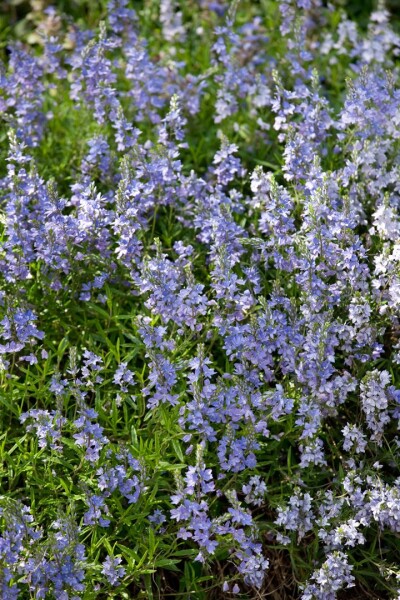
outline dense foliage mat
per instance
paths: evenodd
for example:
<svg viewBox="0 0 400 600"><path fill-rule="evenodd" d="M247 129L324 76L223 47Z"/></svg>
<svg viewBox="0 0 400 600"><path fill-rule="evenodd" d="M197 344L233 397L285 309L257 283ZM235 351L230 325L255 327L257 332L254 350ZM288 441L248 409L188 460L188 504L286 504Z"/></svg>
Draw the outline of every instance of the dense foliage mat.
<svg viewBox="0 0 400 600"><path fill-rule="evenodd" d="M2 599L184 598L311 599L400 598L400 489L398 424L400 419L400 138L399 37L390 10L365 4L300 0L224 2L220 0L72 2L5 2L0 49L0 191L1 195L0 282L0 595Z"/></svg>

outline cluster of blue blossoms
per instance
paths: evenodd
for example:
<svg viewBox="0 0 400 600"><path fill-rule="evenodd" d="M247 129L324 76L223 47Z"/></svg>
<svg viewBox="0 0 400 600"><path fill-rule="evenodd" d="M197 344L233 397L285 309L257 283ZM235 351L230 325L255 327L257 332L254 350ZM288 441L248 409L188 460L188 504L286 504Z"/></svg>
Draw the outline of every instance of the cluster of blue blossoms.
<svg viewBox="0 0 400 600"><path fill-rule="evenodd" d="M299 589L302 600L334 600L341 589L357 585L356 554L376 540L389 557L385 576L392 598L400 598L400 572L390 561L390 549L400 533L400 474L398 469L400 404L398 369L400 362L400 101L399 72L400 38L390 26L390 15L382 6L372 13L364 32L340 10L319 0L283 0L277 4L275 39L259 14L241 23L238 4L201 0L195 10L205 22L213 23L210 68L199 73L192 69L184 50L205 31L193 28L176 0L158 1L158 39L164 40L163 51L155 52L128 0L110 0L103 20L95 30L79 25L51 6L35 14L35 47L12 42L7 63L0 67L0 111L9 139L0 186L2 199L0 255L0 366L3 389L35 372L53 403L28 393L18 418L27 440L38 445L39 459L59 477L67 461L71 466L63 486L80 479L72 505L60 499L59 514L48 516L23 487L0 497L0 597L5 600L28 597L73 600L130 585L133 576L125 554L112 547L94 563L85 544L93 534L97 540L115 526L113 505L126 506L133 531L139 517L161 536L173 536L180 551L189 549L201 568L210 569L217 560L227 571L220 588L227 597L264 589L274 551L316 544L319 556ZM58 316L72 301L78 311L94 310L107 323L113 289L121 292L131 325L128 350L112 363L85 346L85 330L67 360L57 357ZM174 428L175 467L145 459L135 439L117 438L98 409L99 397L113 415L135 412L140 423L170 418ZM77 123L90 123L65 180L41 171L41 153L52 138L53 125L64 118L62 96ZM198 164L193 157L194 135L217 147L207 164ZM217 134L213 141L195 129L205 119ZM332 93L342 64L348 78L339 93Z"/></svg>

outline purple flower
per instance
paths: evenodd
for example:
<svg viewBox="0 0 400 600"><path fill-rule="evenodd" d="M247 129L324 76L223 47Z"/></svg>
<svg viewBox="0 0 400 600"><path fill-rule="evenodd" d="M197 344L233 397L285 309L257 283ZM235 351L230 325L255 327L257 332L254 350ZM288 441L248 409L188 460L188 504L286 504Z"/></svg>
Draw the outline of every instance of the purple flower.
<svg viewBox="0 0 400 600"><path fill-rule="evenodd" d="M102 564L103 566L102 573L106 578L111 585L115 586L119 584L120 579L122 579L126 572L126 568L119 566L122 561L121 557L114 557L108 556Z"/></svg>
<svg viewBox="0 0 400 600"><path fill-rule="evenodd" d="M347 555L340 551L329 554L326 560L320 569L315 571L311 579L311 583L307 585L302 595L302 600L313 600L317 598L323 598L327 600L335 600L336 594L335 592L343 588L354 587L354 577L351 573L353 566L348 564L348 559Z"/></svg>
<svg viewBox="0 0 400 600"><path fill-rule="evenodd" d="M26 431L35 431L38 439L39 447L42 448L48 447L59 452L63 452L63 447L61 443L62 427L68 420L60 415L59 411L50 411L38 409L31 409L31 410L21 415L20 420L22 424L28 420L34 421L26 426Z"/></svg>
<svg viewBox="0 0 400 600"><path fill-rule="evenodd" d="M153 524L156 526L162 525L166 520L166 517L163 511L159 509L156 509L152 514L148 516L148 520Z"/></svg>
<svg viewBox="0 0 400 600"><path fill-rule="evenodd" d="M119 366L117 370L114 375L113 381L120 387L123 392L127 392L128 390L127 385L132 385L134 381L134 376L132 372L127 367L127 362L122 362Z"/></svg>

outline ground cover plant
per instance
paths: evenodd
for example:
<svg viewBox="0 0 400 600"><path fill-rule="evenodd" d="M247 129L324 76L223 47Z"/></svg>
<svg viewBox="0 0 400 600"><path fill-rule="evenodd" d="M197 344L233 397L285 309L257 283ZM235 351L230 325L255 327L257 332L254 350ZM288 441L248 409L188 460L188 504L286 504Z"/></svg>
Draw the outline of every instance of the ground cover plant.
<svg viewBox="0 0 400 600"><path fill-rule="evenodd" d="M398 424L400 419L400 138L399 39L393 6L302 0L225 2L221 0L72 2L7 2L1 15L0 140L1 239L0 244L0 599L213 598L331 599L400 599L400 489Z"/></svg>

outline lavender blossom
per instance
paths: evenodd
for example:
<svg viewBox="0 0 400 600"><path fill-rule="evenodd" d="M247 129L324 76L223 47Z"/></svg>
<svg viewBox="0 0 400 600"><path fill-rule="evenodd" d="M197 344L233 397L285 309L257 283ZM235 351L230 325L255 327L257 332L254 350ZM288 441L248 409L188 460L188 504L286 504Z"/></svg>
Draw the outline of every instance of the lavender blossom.
<svg viewBox="0 0 400 600"><path fill-rule="evenodd" d="M127 570L123 567L119 566L122 561L121 557L114 557L108 556L102 564L103 564L102 574L106 577L109 583L114 586L118 585L120 581L124 576Z"/></svg>

